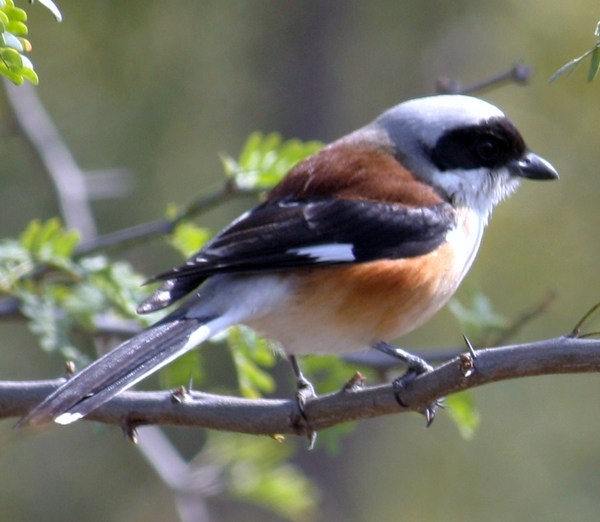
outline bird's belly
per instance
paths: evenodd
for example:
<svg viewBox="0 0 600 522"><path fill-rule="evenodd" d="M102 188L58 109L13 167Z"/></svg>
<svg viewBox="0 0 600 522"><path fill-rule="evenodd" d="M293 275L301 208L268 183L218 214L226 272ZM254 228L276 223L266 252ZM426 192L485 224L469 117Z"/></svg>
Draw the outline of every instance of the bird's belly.
<svg viewBox="0 0 600 522"><path fill-rule="evenodd" d="M392 340L411 331L424 323L449 300L466 272L472 256L456 253L451 244L446 244L432 253L413 259L383 260L349 266L320 268L297 275L293 285L295 290L290 298L271 314L254 320L248 323L272 339L279 341L287 353L346 353L364 349L379 341Z"/></svg>

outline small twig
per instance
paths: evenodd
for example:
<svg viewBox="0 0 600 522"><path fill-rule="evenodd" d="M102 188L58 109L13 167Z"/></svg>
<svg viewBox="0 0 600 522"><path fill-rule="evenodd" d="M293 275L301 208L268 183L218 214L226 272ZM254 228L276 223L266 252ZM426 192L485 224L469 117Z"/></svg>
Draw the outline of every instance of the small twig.
<svg viewBox="0 0 600 522"><path fill-rule="evenodd" d="M222 204L232 198L238 196L255 196L259 191L245 190L239 189L231 181L227 181L213 192L194 201L173 218L169 219L163 219L138 225L101 236L80 244L76 251L76 256L81 257L95 253L99 251L118 246L129 245L171 233L184 220L189 219Z"/></svg>
<svg viewBox="0 0 600 522"><path fill-rule="evenodd" d="M541 300L538 304L534 305L531 309L523 311L518 317L516 317L508 327L500 332L495 338L489 340L485 344L493 346L502 345L512 338L525 326L533 320L547 311L556 298L556 292L552 291Z"/></svg>
<svg viewBox="0 0 600 522"><path fill-rule="evenodd" d="M176 505L182 520L207 522L212 520L206 505L206 497L222 492L224 485L220 477L220 468L209 464L201 467L185 461L164 433L159 428L145 427L138 430L137 437L137 444L144 456L155 469L164 482L173 492L177 499ZM160 454L160 458L155 457Z"/></svg>
<svg viewBox="0 0 600 522"><path fill-rule="evenodd" d="M598 302L587 311L583 316L577 323L573 329L570 335L573 337L583 337L581 334L581 329L584 323L595 313L600 309L600 302Z"/></svg>
<svg viewBox="0 0 600 522"><path fill-rule="evenodd" d="M476 93L480 94L483 92L498 88L508 83L513 83L522 85L528 82L532 73L531 67L522 63L517 63L507 71L470 85L462 87L460 80L451 78L441 78L436 81L436 92L440 94L472 94Z"/></svg>

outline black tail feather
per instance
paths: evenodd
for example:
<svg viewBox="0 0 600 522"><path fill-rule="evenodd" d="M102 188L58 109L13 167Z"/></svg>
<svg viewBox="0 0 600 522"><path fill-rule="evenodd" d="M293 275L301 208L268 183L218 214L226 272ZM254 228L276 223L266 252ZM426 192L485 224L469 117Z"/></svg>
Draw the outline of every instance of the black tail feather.
<svg viewBox="0 0 600 522"><path fill-rule="evenodd" d="M185 318L158 323L123 343L84 369L62 385L24 417L17 425L19 427L27 425L39 425L55 420L60 423L67 424L79 419L109 400L120 392L128 388L194 346L187 346L191 334L203 325L196 319Z"/></svg>

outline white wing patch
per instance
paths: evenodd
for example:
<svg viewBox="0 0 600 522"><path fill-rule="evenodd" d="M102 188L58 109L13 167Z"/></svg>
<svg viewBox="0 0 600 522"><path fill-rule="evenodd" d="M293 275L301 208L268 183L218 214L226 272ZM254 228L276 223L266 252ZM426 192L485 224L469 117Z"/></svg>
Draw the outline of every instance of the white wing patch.
<svg viewBox="0 0 600 522"><path fill-rule="evenodd" d="M353 252L353 244L345 243L341 243L339 244L328 244L289 249L287 252L292 254L308 256L319 262L345 262L354 261L356 258Z"/></svg>
<svg viewBox="0 0 600 522"><path fill-rule="evenodd" d="M84 417L79 413L71 413L67 412L60 415L54 419L55 422L61 425L67 425L76 421Z"/></svg>

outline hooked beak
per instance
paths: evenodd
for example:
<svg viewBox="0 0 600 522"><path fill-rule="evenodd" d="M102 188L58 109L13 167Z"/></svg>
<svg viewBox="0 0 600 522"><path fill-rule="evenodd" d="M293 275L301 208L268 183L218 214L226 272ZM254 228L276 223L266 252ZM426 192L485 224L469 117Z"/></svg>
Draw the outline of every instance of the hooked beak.
<svg viewBox="0 0 600 522"><path fill-rule="evenodd" d="M550 163L541 157L531 152L527 152L523 157L518 160L515 160L509 164L509 170L513 175L534 180L547 180L558 179L559 177L558 173Z"/></svg>

